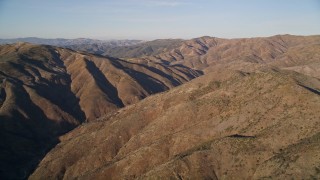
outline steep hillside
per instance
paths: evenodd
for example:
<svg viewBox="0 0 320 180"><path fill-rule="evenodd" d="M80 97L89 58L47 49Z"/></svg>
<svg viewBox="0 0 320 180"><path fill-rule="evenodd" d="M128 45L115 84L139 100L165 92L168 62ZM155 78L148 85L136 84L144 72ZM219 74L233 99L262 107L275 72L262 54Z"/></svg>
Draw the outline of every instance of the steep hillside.
<svg viewBox="0 0 320 180"><path fill-rule="evenodd" d="M320 178L319 170L320 158L319 126L320 112L320 80L294 72L276 69L262 68L254 72L236 71L221 69L207 74L190 82L166 92L149 97L138 103L124 108L97 121L83 125L64 136L60 138L61 143L48 153L34 173L30 177L30 179L189 179L231 179L235 177L242 179L261 179L265 178L278 179L316 179Z"/></svg>
<svg viewBox="0 0 320 180"><path fill-rule="evenodd" d="M69 131L84 122L92 121L99 117L136 102L152 94L164 91L188 81L200 75L200 72L179 66L168 66L155 63L139 64L117 59L76 52L66 49L49 46L34 45L26 43L16 43L18 44L0 46L0 110L1 124L0 129L2 140L0 144L0 161L1 177L12 178L21 178L26 177L38 162L38 159L42 157L50 147L58 142L57 137Z"/></svg>

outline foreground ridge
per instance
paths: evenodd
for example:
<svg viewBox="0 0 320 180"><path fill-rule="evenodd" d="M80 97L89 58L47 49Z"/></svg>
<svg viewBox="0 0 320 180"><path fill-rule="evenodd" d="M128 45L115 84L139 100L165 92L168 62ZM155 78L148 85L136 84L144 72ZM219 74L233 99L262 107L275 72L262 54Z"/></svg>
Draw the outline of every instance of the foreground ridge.
<svg viewBox="0 0 320 180"><path fill-rule="evenodd" d="M312 89L320 89L320 81L291 71L264 69L258 72L248 73L239 71L227 70L208 74L167 92L149 97L138 103L124 108L111 116L107 116L99 122L90 123L80 127L60 138L61 141L43 160L29 179L55 178L72 179L139 179L168 178L179 179L183 178L202 179L207 178L216 179L237 177L243 179L251 178L255 179L268 178L286 179L290 177L301 178L309 177L314 178L319 177L316 165L320 163L318 158L312 158L319 153L319 120L320 96L302 87L301 83Z"/></svg>

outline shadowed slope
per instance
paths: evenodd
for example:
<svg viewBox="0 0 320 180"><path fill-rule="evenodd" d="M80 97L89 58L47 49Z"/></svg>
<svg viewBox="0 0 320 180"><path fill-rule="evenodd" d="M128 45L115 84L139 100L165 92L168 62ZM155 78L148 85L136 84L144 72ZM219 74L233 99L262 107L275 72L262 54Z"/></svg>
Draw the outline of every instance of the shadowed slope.
<svg viewBox="0 0 320 180"><path fill-rule="evenodd" d="M107 98L111 100L111 103L115 104L118 107L124 107L124 105L118 95L117 89L109 82L103 74L96 66L92 61L86 60L86 66L88 70L92 75L100 89L104 90L102 91L109 97Z"/></svg>
<svg viewBox="0 0 320 180"><path fill-rule="evenodd" d="M18 44L0 46L0 95L1 137L7 139L1 145L1 177L6 178L21 179L26 178L47 150L57 143L57 137L69 131L85 121L90 121L130 104L137 102L151 94L171 88L192 79L180 77L190 73L192 78L201 74L184 67L183 73L167 75L167 70L155 70L158 74L148 70L150 66L137 63L133 64L117 59L109 59L104 57L81 53L70 50L48 46L42 46L25 43L16 43ZM157 69L157 65L153 63L153 69ZM122 64L117 67L113 64ZM167 69L175 69L168 66Z"/></svg>

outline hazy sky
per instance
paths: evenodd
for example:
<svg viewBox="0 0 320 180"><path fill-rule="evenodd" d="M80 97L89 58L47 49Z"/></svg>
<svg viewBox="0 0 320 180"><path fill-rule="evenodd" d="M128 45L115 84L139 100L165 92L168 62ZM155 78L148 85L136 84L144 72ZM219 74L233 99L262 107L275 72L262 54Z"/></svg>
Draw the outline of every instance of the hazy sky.
<svg viewBox="0 0 320 180"><path fill-rule="evenodd" d="M82 37L104 39L142 39L171 38L189 38L207 35L225 38L267 36L278 34L290 34L303 35L320 34L320 0L112 0L0 0L0 38L32 37L53 38L77 38Z"/></svg>

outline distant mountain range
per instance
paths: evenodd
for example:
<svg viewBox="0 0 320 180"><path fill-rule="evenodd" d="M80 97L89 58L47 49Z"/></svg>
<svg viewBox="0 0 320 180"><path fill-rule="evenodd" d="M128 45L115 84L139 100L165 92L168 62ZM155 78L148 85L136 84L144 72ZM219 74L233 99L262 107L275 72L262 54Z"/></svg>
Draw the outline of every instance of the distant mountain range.
<svg viewBox="0 0 320 180"><path fill-rule="evenodd" d="M106 48L121 46L128 46L135 45L144 41L140 40L101 40L85 38L69 39L60 38L50 39L41 38L33 37L27 37L25 38L1 39L0 40L0 44L10 44L20 42L24 42L43 45L49 45L63 47L69 48L73 47L77 49L76 47L80 48L84 48L84 50L92 50L92 53L96 53L100 50L104 50ZM87 49L83 47L87 47L89 46L91 47Z"/></svg>
<svg viewBox="0 0 320 180"><path fill-rule="evenodd" d="M133 58L137 57L155 55L171 49L179 47L183 41L182 39L160 39L151 41L133 40L101 40L84 38L70 39L57 38L55 39L48 39L33 37L29 37L25 38L3 39L0 39L0 44L11 44L19 42L25 42L35 44L45 45L49 45L72 49L78 51L84 51L89 53L121 58Z"/></svg>
<svg viewBox="0 0 320 180"><path fill-rule="evenodd" d="M69 39L60 38L50 39L41 38L33 37L25 37L27 38L22 38L4 39L0 39L0 44L10 44L18 42L26 42L36 44L48 45L59 46L68 46L86 44L92 44L112 46L122 46L135 45L143 41L141 40L101 40L85 38Z"/></svg>

